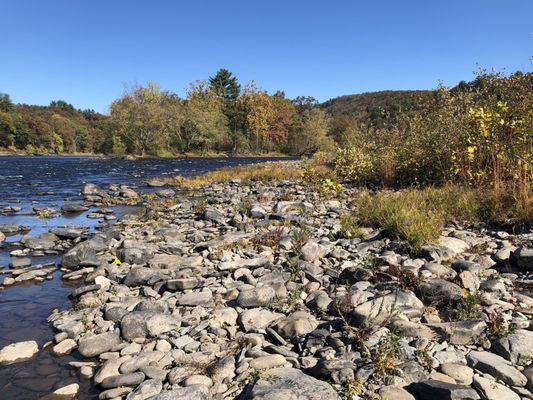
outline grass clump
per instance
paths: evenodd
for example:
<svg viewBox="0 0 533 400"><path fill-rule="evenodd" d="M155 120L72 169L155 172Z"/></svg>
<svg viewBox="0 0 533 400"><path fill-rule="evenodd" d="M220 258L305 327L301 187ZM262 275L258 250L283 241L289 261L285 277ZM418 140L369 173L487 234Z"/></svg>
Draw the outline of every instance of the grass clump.
<svg viewBox="0 0 533 400"><path fill-rule="evenodd" d="M426 201L423 192L413 190L399 193L385 192L373 196L367 193L363 194L359 200L357 215L361 223L377 226L386 230L393 236L405 241L407 249L414 252L419 251L421 247L437 240L443 227L443 220L440 214L435 213Z"/></svg>

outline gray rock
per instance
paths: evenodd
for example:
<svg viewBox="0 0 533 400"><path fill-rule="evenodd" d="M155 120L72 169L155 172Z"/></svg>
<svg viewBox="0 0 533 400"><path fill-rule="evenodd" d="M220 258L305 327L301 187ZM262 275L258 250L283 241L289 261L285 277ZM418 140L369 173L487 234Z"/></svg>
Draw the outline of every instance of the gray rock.
<svg viewBox="0 0 533 400"><path fill-rule="evenodd" d="M82 287L77 288L72 291L72 298L76 298L86 293L87 293L101 289L101 286L97 284L93 284L95 285L80 286Z"/></svg>
<svg viewBox="0 0 533 400"><path fill-rule="evenodd" d="M118 333L114 332L106 332L101 334L93 335L86 335L79 341L78 346L78 350L80 354L84 357L88 358L92 357L97 356L105 352L112 351L122 343L121 339Z"/></svg>
<svg viewBox="0 0 533 400"><path fill-rule="evenodd" d="M440 365L440 371L445 374L452 378L459 384L463 385L470 386L473 380L473 370L469 367L465 365L456 363L447 363Z"/></svg>
<svg viewBox="0 0 533 400"><path fill-rule="evenodd" d="M262 287L241 291L237 299L237 303L240 307L247 308L261 307L266 306L275 298L276 292L272 287L268 286L264 286Z"/></svg>
<svg viewBox="0 0 533 400"><path fill-rule="evenodd" d="M188 278L183 278L168 280L166 283L167 288L174 291L177 290L188 290L196 288L198 286L199 282L198 278L194 277L190 277Z"/></svg>
<svg viewBox="0 0 533 400"><path fill-rule="evenodd" d="M68 338L55 345L52 349L52 353L57 356L63 356L71 353L77 346L76 340Z"/></svg>
<svg viewBox="0 0 533 400"><path fill-rule="evenodd" d="M190 386L163 392L149 399L151 400L209 400L209 390L206 386L202 385L194 385Z"/></svg>
<svg viewBox="0 0 533 400"><path fill-rule="evenodd" d="M489 374L498 379L512 386L525 386L527 383L527 378L508 361L502 357L486 351L482 352L476 351L471 351L467 356L468 364L473 368L485 373Z"/></svg>
<svg viewBox="0 0 533 400"><path fill-rule="evenodd" d="M22 232L27 232L31 230L31 228L27 226L22 225L6 224L0 224L0 232L4 234L14 234Z"/></svg>
<svg viewBox="0 0 533 400"><path fill-rule="evenodd" d="M413 384L413 390L418 396L419 400L478 400L480 398L476 391L467 386L454 384L436 380L426 380Z"/></svg>
<svg viewBox="0 0 533 400"><path fill-rule="evenodd" d="M297 369L291 368L276 368L265 372L261 375L261 379L255 382L254 386L243 396L244 400L334 400L338 400L338 395L331 385L326 382L320 381L308 375Z"/></svg>
<svg viewBox="0 0 533 400"><path fill-rule="evenodd" d="M126 397L126 400L144 400L148 399L153 396L155 396L159 394L163 388L163 382L153 379L149 379L140 384L137 388Z"/></svg>
<svg viewBox="0 0 533 400"><path fill-rule="evenodd" d="M422 299L430 303L437 303L451 301L455 301L463 298L462 289L457 285L444 279L438 278L423 282L419 285L418 292Z"/></svg>
<svg viewBox="0 0 533 400"><path fill-rule="evenodd" d="M413 318L422 316L424 309L424 305L415 295L410 292L402 291L378 297L370 301L368 301L354 308L350 315L355 324L359 325L364 324L381 324L389 322L403 314L409 318Z"/></svg>
<svg viewBox="0 0 533 400"><path fill-rule="evenodd" d="M283 319L276 323L274 327L279 333L282 337L287 338L292 338L298 336L305 335L311 332L317 328L318 322L316 318L312 315L304 311L298 311L291 314L287 317Z"/></svg>
<svg viewBox="0 0 533 400"><path fill-rule="evenodd" d="M499 383L477 375L474 377L473 386L482 394L482 398L488 400L521 400L520 396L505 386Z"/></svg>
<svg viewBox="0 0 533 400"><path fill-rule="evenodd" d="M413 396L403 388L396 386L383 386L379 392L380 400L415 400L415 397Z"/></svg>
<svg viewBox="0 0 533 400"><path fill-rule="evenodd" d="M62 256L62 266L69 268L77 267L79 265L84 262L89 262L98 264L98 253L107 250L107 246L106 239L101 236L96 236L75 246Z"/></svg>
<svg viewBox="0 0 533 400"><path fill-rule="evenodd" d="M330 248L319 243L317 240L311 239L301 248L301 252L303 256L306 261L311 262L322 259L324 257L330 252Z"/></svg>
<svg viewBox="0 0 533 400"><path fill-rule="evenodd" d="M124 280L124 285L131 287L137 286L144 285L157 282L158 280L162 280L167 277L160 271L149 268L143 267L133 267L127 274Z"/></svg>
<svg viewBox="0 0 533 400"><path fill-rule="evenodd" d="M211 306L213 303L213 294L209 291L203 291L201 292L193 292L187 293L180 297L177 303L182 306Z"/></svg>
<svg viewBox="0 0 533 400"><path fill-rule="evenodd" d="M135 372L135 373L111 376L106 378L101 382L100 386L105 389L109 389L114 388L125 386L136 386L143 382L145 378L144 373L140 372Z"/></svg>
<svg viewBox="0 0 533 400"><path fill-rule="evenodd" d="M275 321L279 319L284 317L284 315L277 313L265 309L257 308L246 310L239 315L238 321L240 325L245 332L249 332L253 330L257 330L264 329L270 325Z"/></svg>
<svg viewBox="0 0 533 400"><path fill-rule="evenodd" d="M533 270L533 248L527 248L529 247L520 246L513 254L513 258L515 259L518 266L519 267L526 270Z"/></svg>
<svg viewBox="0 0 533 400"><path fill-rule="evenodd" d="M505 337L499 339L493 342L492 346L497 353L514 364L523 365L530 363L533 359L533 332L528 330L521 329Z"/></svg>
<svg viewBox="0 0 533 400"><path fill-rule="evenodd" d="M95 195L99 195L102 191L98 185L93 183L85 183L83 186L81 191L82 195L86 196Z"/></svg>
<svg viewBox="0 0 533 400"><path fill-rule="evenodd" d="M274 368L283 366L286 362L285 357L279 354L275 354L271 355L268 355L256 358L250 361L250 367L257 370L261 370Z"/></svg>
<svg viewBox="0 0 533 400"><path fill-rule="evenodd" d="M524 370L523 372L526 377L528 382L527 385L528 389L532 392L533 392L533 366L530 366L530 367Z"/></svg>
<svg viewBox="0 0 533 400"><path fill-rule="evenodd" d="M27 257L16 257L10 259L9 267L13 269L16 269L28 267L32 265L32 261L31 258Z"/></svg>
<svg viewBox="0 0 533 400"><path fill-rule="evenodd" d="M75 213L87 211L90 208L82 204L68 203L61 206L61 211L64 213Z"/></svg>
<svg viewBox="0 0 533 400"><path fill-rule="evenodd" d="M26 361L34 357L38 353L39 349L37 343L34 341L24 341L10 344L4 347L0 351L0 365L7 365L21 362Z"/></svg>
<svg viewBox="0 0 533 400"><path fill-rule="evenodd" d="M123 316L121 323L121 333L123 338L127 340L132 340L136 338L156 337L161 334L177 329L181 326L181 320L176 316L161 313L154 311L133 311Z"/></svg>

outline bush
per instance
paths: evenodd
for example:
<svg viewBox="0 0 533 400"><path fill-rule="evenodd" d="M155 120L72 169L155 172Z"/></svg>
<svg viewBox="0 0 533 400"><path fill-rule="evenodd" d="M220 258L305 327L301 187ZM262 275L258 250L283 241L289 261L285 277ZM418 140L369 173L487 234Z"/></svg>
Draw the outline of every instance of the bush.
<svg viewBox="0 0 533 400"><path fill-rule="evenodd" d="M351 146L349 147L337 150L335 162L335 173L340 179L361 184L365 184L374 178L375 172L375 168L371 154L358 147Z"/></svg>

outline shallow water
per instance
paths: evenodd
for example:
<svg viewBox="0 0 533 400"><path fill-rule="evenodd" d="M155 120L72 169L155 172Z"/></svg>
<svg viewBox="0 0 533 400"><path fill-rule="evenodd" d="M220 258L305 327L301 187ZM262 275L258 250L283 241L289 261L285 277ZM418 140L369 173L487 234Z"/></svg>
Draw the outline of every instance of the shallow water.
<svg viewBox="0 0 533 400"><path fill-rule="evenodd" d="M99 227L100 221L86 218L86 213L58 217L50 219L40 219L32 215L26 215L36 205L58 209L65 202L81 201L80 191L84 182L100 184L104 189L110 183L135 185L142 189L146 187L143 181L149 177L181 175L189 176L224 167L266 161L266 159L248 158L139 160L133 161L109 160L84 157L9 157L0 157L0 209L6 206L17 206L23 209L15 215L0 215L0 224L28 225L32 229L28 234L35 237L57 226L84 226L93 231ZM0 291L0 348L11 343L29 340L37 340L40 350L36 358L26 362L7 366L0 366L0 399L36 400L60 387L75 382L80 384L80 399L97 399L97 392L92 386L90 381L80 378L74 369L68 367L68 362L79 358L77 351L68 356L57 358L41 348L45 343L51 341L55 333L46 320L53 309L65 309L72 306L68 297L76 283L62 282L59 271L53 273L53 279L45 282L11 287ZM0 269L8 267L10 257L9 253L22 235L9 236L0 250ZM33 264L60 260L60 256L33 257ZM119 217L136 209L129 207L115 207L115 214Z"/></svg>

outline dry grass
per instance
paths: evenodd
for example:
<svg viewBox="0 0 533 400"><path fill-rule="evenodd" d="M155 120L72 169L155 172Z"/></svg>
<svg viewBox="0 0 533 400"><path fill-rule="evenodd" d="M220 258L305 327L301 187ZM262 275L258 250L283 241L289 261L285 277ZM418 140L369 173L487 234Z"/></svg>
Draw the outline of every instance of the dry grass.
<svg viewBox="0 0 533 400"><path fill-rule="evenodd" d="M173 179L173 183L182 187L193 189L209 185L218 182L228 182L238 179L245 183L257 181L272 182L283 180L297 180L301 179L303 172L303 167L301 162L290 162L285 161L281 162L275 162L249 165L225 168L218 170L212 171L202 175L193 177L183 177L179 176Z"/></svg>

